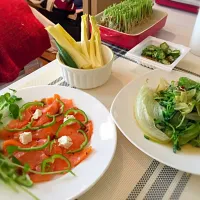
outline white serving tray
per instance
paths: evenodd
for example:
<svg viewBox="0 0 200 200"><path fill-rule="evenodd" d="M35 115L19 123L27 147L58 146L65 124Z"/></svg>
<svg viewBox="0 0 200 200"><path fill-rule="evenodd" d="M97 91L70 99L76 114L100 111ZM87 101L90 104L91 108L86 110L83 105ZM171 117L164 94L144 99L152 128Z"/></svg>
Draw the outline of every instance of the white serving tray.
<svg viewBox="0 0 200 200"><path fill-rule="evenodd" d="M190 50L190 48L184 46L179 44L174 43L160 39L155 37L150 36L148 37L140 43L125 54L126 57L131 59L135 61L139 64L145 66L149 68L158 68L163 70L170 71L179 63ZM171 65L165 65L155 61L149 59L141 56L142 52L142 50L148 46L148 45L152 45L159 46L159 45L164 42L165 42L169 45L170 49L175 50L180 50L181 54Z"/></svg>

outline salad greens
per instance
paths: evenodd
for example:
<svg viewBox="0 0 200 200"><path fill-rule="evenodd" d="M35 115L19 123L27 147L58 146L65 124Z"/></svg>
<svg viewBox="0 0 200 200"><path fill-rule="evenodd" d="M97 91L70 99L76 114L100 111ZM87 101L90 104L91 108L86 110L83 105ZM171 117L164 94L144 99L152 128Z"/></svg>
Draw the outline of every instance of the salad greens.
<svg viewBox="0 0 200 200"><path fill-rule="evenodd" d="M19 192L19 188L20 189L24 191L30 195L34 200L39 200L37 197L28 190L25 188L27 187L29 188L33 186L33 183L30 178L28 174L29 171L31 173L34 174L48 175L53 174L62 174L68 172L75 176L75 175L69 168L65 170L49 172L42 172L31 170L29 165L27 164L22 165L18 159L12 155L11 154L9 158L0 153L0 180L1 180L8 186L16 192Z"/></svg>
<svg viewBox="0 0 200 200"><path fill-rule="evenodd" d="M19 115L19 106L17 104L18 101L22 100L22 98L20 98L15 95L16 91L17 90L10 89L11 91L11 93L8 92L3 95L0 96L0 122L1 126L3 124L2 120L7 117L9 116L5 116L5 112L6 114L8 110L10 114L10 118L11 117L15 119L17 119Z"/></svg>
<svg viewBox="0 0 200 200"><path fill-rule="evenodd" d="M28 165L22 166L20 162L16 157L12 156L12 159L7 158L7 157L0 153L0 179L8 186L16 192L18 192L20 188L21 189L27 192L34 198L32 199L38 200L38 198L28 191L25 187L32 187L33 185L33 183L29 177L27 173L27 170L28 172L30 168ZM15 165L17 165L21 166L21 170L20 171L18 166Z"/></svg>
<svg viewBox="0 0 200 200"><path fill-rule="evenodd" d="M136 105L136 109L135 113L137 121L145 133L145 137L156 142L161 143L166 143L170 142L173 146L173 152L176 153L178 149L180 151L182 146L188 143L195 147L200 147L200 83L194 81L190 79L185 77L181 77L177 82L173 81L169 84L164 80L162 78L157 88L153 90L149 88L145 85L141 88L137 97Z"/></svg>
<svg viewBox="0 0 200 200"><path fill-rule="evenodd" d="M140 126L145 133L145 137L156 142L165 143L169 142L170 138L164 133L155 126L154 119L156 119L160 121L163 121L162 111L161 107L158 102L154 101L153 90L149 89L146 85L142 87L137 97L136 105L135 116Z"/></svg>
<svg viewBox="0 0 200 200"><path fill-rule="evenodd" d="M143 56L152 60L159 62L163 64L168 65L172 64L180 55L181 54L180 50L174 50L170 49L168 44L165 42L161 44L159 45L161 46L150 45L143 49L142 53L142 57Z"/></svg>

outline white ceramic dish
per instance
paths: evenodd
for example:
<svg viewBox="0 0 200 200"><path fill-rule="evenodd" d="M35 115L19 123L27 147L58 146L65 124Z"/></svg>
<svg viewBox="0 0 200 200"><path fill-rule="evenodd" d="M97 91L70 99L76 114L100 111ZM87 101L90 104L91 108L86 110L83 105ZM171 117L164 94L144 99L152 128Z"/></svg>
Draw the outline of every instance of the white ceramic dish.
<svg viewBox="0 0 200 200"><path fill-rule="evenodd" d="M94 130L93 135L91 141L91 145L94 150L92 154L85 160L72 170L77 176L75 177L69 174L64 175L54 180L48 182L37 184L29 190L33 193L41 200L71 200L77 198L93 186L97 182L107 169L114 155L116 147L117 137L116 132L116 128L113 121L111 120L110 115L106 108L96 99L88 94L76 89L68 88L60 86L40 86L38 87L34 87L22 89L17 92L17 96L22 97L25 102L32 101L37 99L41 99L45 97L49 97L55 94L55 93L60 95L65 98L73 99L76 106L82 109L87 113L89 118L93 121L94 125ZM15 193L0 182L0 199L5 200L9 200L13 199L18 200L26 200L33 199L23 192Z"/></svg>
<svg viewBox="0 0 200 200"><path fill-rule="evenodd" d="M148 86L156 89L161 77L168 81L177 80L182 76L190 78L197 81L200 81L200 79L194 76L179 72L173 70L170 74L160 70L155 70L131 82L120 91L112 104L111 109L111 114L114 120L118 127L131 143L133 144L142 151L153 158L167 165L177 169L183 171L194 174L200 175L200 149L193 147L190 145L186 145L182 147L181 151L179 151L175 154L172 149L172 144L164 145L155 143L144 138L144 134L138 125L134 117L134 106L138 92L141 86L145 84L148 78Z"/></svg>
<svg viewBox="0 0 200 200"><path fill-rule="evenodd" d="M111 72L113 61L114 56L112 50L106 46L104 45L102 45L102 52L105 65L99 68L95 69L78 69L72 68L63 64L59 57L59 53L57 53L57 60L59 64L61 67L64 79L71 87L74 87L82 89L90 89L98 87L102 85L107 82L111 74Z"/></svg>
<svg viewBox="0 0 200 200"><path fill-rule="evenodd" d="M184 46L179 44L177 44L167 41L150 36L148 37L136 46L129 51L127 52L125 56L136 61L138 64L151 68L158 68L163 70L170 71L179 63L190 50L190 48ZM142 50L148 46L148 45L152 45L159 46L159 45L164 42L166 42L172 50L180 50L181 54L173 63L169 65L165 65L160 63L146 58L141 56L142 52Z"/></svg>

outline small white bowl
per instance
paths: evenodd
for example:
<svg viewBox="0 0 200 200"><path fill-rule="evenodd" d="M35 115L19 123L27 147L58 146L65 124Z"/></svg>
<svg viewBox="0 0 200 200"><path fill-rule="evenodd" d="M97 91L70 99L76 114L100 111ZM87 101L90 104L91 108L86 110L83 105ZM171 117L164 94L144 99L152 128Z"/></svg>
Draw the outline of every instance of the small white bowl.
<svg viewBox="0 0 200 200"><path fill-rule="evenodd" d="M136 46L129 51L127 52L125 56L135 61L139 64L145 66L149 68L158 68L167 71L171 71L184 57L190 50L190 48L184 46L179 44L174 43L160 39L155 37L150 36L148 37ZM159 45L164 42L165 42L169 45L170 49L175 50L180 50L181 54L173 63L169 65L165 65L161 63L151 60L142 56L141 57L142 51L142 50L148 46L148 45L152 45L159 46Z"/></svg>
<svg viewBox="0 0 200 200"><path fill-rule="evenodd" d="M98 87L102 85L107 82L110 77L113 61L114 55L111 49L104 45L102 45L102 52L105 65L99 68L93 69L78 69L70 67L66 65L60 60L59 54L58 52L56 57L59 64L62 70L63 75L64 79L71 87L75 87L81 89L90 89Z"/></svg>

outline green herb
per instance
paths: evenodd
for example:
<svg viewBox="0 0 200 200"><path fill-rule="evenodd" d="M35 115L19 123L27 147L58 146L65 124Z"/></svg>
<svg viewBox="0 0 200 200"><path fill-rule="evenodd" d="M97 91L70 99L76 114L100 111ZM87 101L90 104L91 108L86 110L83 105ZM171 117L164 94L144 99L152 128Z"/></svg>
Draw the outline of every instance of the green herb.
<svg viewBox="0 0 200 200"><path fill-rule="evenodd" d="M39 198L38 198L28 190L27 191L26 187L31 187L33 186L33 182L31 181L29 177L28 172L30 173L43 175L58 174L66 173L70 173L74 176L76 175L69 169L59 171L47 172L41 172L33 170L31 170L29 165L28 164L22 165L20 163L17 158L16 159L13 155L11 160L2 154L0 152L0 179L13 190L16 192L19 192L19 188L20 189L24 191L30 195L35 200L39 200ZM23 171L22 173L18 173L21 171L18 169L22 169Z"/></svg>
<svg viewBox="0 0 200 200"><path fill-rule="evenodd" d="M186 77L181 77L178 82L178 86L182 87L187 90L194 89L192 88L197 88L199 91L200 87L200 83L197 82Z"/></svg>
<svg viewBox="0 0 200 200"><path fill-rule="evenodd" d="M30 166L26 163L25 162L23 172L26 173L30 170Z"/></svg>
<svg viewBox="0 0 200 200"><path fill-rule="evenodd" d="M48 175L59 174L67 172L71 173L73 176L77 176L70 170L64 170L49 172L41 172L29 169L29 172L36 174L43 175ZM0 161L3 162L7 163L9 166L10 168L10 166L17 167L23 169L24 169L24 166L20 165L17 164L12 162L8 159L5 157L4 159L0 158Z"/></svg>
<svg viewBox="0 0 200 200"><path fill-rule="evenodd" d="M180 137L179 135L179 139L180 145L184 145L188 143L199 136L200 132L200 125L197 123L192 124L190 127L189 127L181 132Z"/></svg>
<svg viewBox="0 0 200 200"><path fill-rule="evenodd" d="M7 185L12 189L17 192L20 191L17 189L22 189L26 191L27 193L27 191L23 186L27 187L31 187L33 186L33 182L31 181L29 177L25 171L23 173L19 173L19 168L14 165L18 165L24 168L24 167L11 161L6 157L2 154L0 154L0 179ZM38 198L28 191L28 192L35 200L39 200Z"/></svg>
<svg viewBox="0 0 200 200"><path fill-rule="evenodd" d="M13 103L9 105L9 109L11 117L15 119L17 119L19 114L19 106L17 104Z"/></svg>
<svg viewBox="0 0 200 200"><path fill-rule="evenodd" d="M14 156L12 155L11 159L13 163L20 165L22 165L20 161Z"/></svg>
<svg viewBox="0 0 200 200"><path fill-rule="evenodd" d="M172 137L173 147L173 152L176 153L178 149L179 151L181 149L180 146L179 141L179 137L177 133L178 132L174 132Z"/></svg>
<svg viewBox="0 0 200 200"><path fill-rule="evenodd" d="M4 114L7 110L8 109L10 113L10 116L15 119L17 119L19 115L19 105L18 107L17 102L21 100L23 98L20 98L15 95L16 91L17 90L9 89L13 92L11 93L8 92L3 95L0 96L0 124L3 124L3 121L2 120L8 116L3 116L6 114Z"/></svg>

